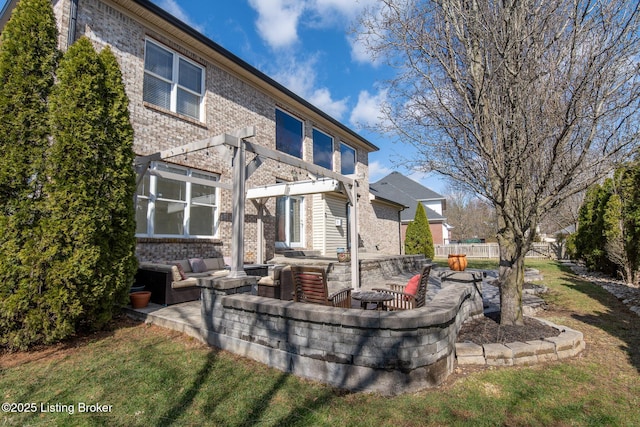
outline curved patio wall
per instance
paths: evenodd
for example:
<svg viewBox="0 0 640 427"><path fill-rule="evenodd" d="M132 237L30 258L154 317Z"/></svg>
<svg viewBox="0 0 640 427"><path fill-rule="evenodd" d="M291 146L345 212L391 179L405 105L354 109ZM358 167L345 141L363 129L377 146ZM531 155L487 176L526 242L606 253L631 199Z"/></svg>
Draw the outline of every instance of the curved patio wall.
<svg viewBox="0 0 640 427"><path fill-rule="evenodd" d="M453 371L455 356L455 342L463 322L471 316L482 314L482 297L472 285L451 286L444 289L426 306L418 309L392 312L338 308L285 301L250 295L251 286L222 280L210 283L208 287L202 289L202 312L204 323L203 335L209 344L255 360L286 372L348 390L374 392L391 395L414 391L439 384Z"/></svg>

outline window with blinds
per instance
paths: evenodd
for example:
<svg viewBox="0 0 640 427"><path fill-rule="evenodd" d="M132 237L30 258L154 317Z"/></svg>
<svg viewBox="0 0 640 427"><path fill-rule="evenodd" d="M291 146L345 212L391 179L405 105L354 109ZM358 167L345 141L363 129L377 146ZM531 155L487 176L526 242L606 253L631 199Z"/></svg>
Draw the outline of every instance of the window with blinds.
<svg viewBox="0 0 640 427"><path fill-rule="evenodd" d="M143 88L143 100L149 103L176 113L182 114L203 122L202 108L204 89L204 68L170 50L147 39L145 46L145 70Z"/></svg>

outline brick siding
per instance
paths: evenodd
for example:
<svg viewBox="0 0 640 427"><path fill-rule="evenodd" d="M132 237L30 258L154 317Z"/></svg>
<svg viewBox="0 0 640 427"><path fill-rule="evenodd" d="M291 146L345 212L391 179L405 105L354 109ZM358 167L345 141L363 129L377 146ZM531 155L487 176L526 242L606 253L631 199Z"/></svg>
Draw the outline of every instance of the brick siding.
<svg viewBox="0 0 640 427"><path fill-rule="evenodd" d="M368 199L368 151L358 146L356 141L341 140L329 124L312 121L301 106L284 104L249 82L235 75L225 66L215 62L206 52L206 47L194 40L187 43L177 41L190 39L167 23L161 28L124 9L115 2L94 0L79 1L76 29L76 37L87 36L99 51L108 44L119 61L130 103L131 118L134 129L134 152L139 155L146 155L249 126L255 126L257 133L254 142L275 150L275 109L280 108L304 120L305 137L303 145L304 160L312 162L312 131L313 126L334 137L334 170L340 170L339 142L343 142L357 149L356 173L364 177L358 189L359 199L360 247L383 253L397 254L399 245L393 211L373 207ZM204 66L206 70L204 107L206 120L202 123L143 102L144 48L147 37ZM230 191L221 190L219 232L212 247L210 240L182 239L168 251L177 255L179 246L183 253L193 253L199 249L209 253L211 249L230 257L232 196ZM201 151L167 159L173 163L220 174L222 182L231 183L232 170L230 162L226 162L215 152ZM304 180L305 172L272 160L268 160L248 179L247 188L274 183L279 179L289 181L298 176ZM257 211L252 203L247 203L245 230L245 262L256 262L257 246ZM275 253L275 199L271 198L266 205L264 224L267 260ZM69 0L54 1L54 10L58 20L60 47L66 49L69 15ZM166 239L146 239L139 239L138 256L141 261L151 261L164 257L164 253L154 253ZM309 197L305 214L305 241L309 246L313 242L311 202ZM248 153L247 162L254 156Z"/></svg>

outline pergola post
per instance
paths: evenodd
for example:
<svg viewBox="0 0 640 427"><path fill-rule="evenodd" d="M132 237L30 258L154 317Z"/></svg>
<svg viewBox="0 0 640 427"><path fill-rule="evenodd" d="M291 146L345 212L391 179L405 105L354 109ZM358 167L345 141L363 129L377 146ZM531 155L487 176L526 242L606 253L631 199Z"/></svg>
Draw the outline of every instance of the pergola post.
<svg viewBox="0 0 640 427"><path fill-rule="evenodd" d="M350 236L351 246L350 250L351 260L351 284L354 289L360 289L359 260L358 252L359 242L358 240L357 207L358 198L357 193L357 183L354 179L353 181L350 194L351 209L350 210L350 216L349 220L351 224L350 231Z"/></svg>
<svg viewBox="0 0 640 427"><path fill-rule="evenodd" d="M245 178L246 174L245 163L246 156L244 143L240 138L234 137L237 143L233 160L233 182L232 201L233 205L232 212L232 224L231 267L228 278L241 278L247 276L244 270L244 232L245 210Z"/></svg>
<svg viewBox="0 0 640 427"><path fill-rule="evenodd" d="M264 237L264 210L266 202L266 199L263 198L258 200L251 199L254 205L257 210L257 240L256 263L261 264L265 262Z"/></svg>

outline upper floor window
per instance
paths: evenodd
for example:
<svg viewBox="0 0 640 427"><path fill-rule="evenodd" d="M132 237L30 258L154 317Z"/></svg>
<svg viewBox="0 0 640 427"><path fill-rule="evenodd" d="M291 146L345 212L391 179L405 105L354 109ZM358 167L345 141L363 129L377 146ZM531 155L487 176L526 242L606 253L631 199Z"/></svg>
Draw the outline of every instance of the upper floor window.
<svg viewBox="0 0 640 427"><path fill-rule="evenodd" d="M190 61L174 52L147 39L145 47L145 67L143 91L143 100L176 113L180 113L198 120L202 120L202 105L204 89L204 68Z"/></svg>
<svg viewBox="0 0 640 427"><path fill-rule="evenodd" d="M276 149L283 152L302 159L303 147L303 122L300 120L276 108Z"/></svg>
<svg viewBox="0 0 640 427"><path fill-rule="evenodd" d="M218 212L217 189L211 184L219 180L219 175L194 170L166 163L156 162L151 167L144 177L137 189L136 220L136 235L144 236L212 237L216 235L216 228Z"/></svg>
<svg viewBox="0 0 640 427"><path fill-rule="evenodd" d="M313 128L313 161L316 165L332 170L333 160L333 138L323 132Z"/></svg>
<svg viewBox="0 0 640 427"><path fill-rule="evenodd" d="M346 175L355 174L356 158L356 150L353 148L343 143L340 144L341 164L341 174Z"/></svg>

